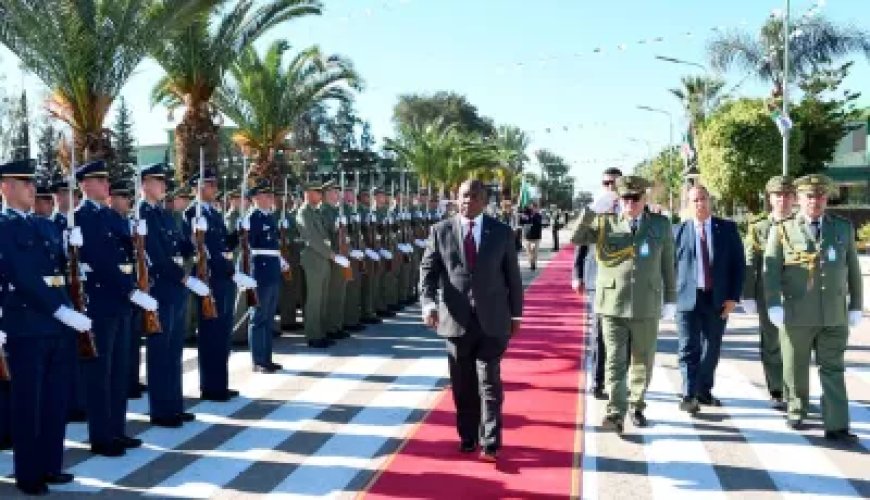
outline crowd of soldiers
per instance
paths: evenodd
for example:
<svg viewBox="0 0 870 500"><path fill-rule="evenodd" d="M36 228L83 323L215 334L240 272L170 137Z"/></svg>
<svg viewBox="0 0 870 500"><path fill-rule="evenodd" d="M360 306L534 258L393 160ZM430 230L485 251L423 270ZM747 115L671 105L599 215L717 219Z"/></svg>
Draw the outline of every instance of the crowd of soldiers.
<svg viewBox="0 0 870 500"><path fill-rule="evenodd" d="M201 400L225 402L239 395L231 386L228 366L232 343L248 341L255 373L272 373L283 368L273 361L273 337L302 325L308 348L324 349L416 302L419 263L430 226L444 216L436 198L422 192L387 192L379 186L345 183L344 177L327 182L308 182L301 186L302 198L262 180L243 183L244 192L218 193L216 169L205 165L173 193L166 192L172 173L164 163L141 167L130 181L110 184L106 163L99 160L76 166L68 180L37 188L33 160L17 160L0 165L3 210L0 216L0 346L0 447L12 448L16 486L26 494L47 494L49 485L71 482L74 476L63 471L62 459L66 424L73 421L87 422L91 453L114 458L143 443L125 432L127 400L148 394L150 421L153 426L177 428L196 418L184 410L182 392L182 355L185 342L196 339ZM140 382L140 354L144 338L146 385Z"/></svg>

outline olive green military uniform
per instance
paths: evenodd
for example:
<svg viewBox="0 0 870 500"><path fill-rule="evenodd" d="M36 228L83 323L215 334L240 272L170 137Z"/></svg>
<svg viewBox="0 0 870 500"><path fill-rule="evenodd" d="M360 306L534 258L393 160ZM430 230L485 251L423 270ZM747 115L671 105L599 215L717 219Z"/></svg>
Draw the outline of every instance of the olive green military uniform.
<svg viewBox="0 0 870 500"><path fill-rule="evenodd" d="M396 264L397 258L391 217L388 207L383 207L378 207L375 212L380 230L379 233L381 237L380 244L382 249L389 251L392 255L392 260L382 259L383 264L383 273L381 274L380 287L378 291L378 312L384 312L398 308L398 267Z"/></svg>
<svg viewBox="0 0 870 500"><path fill-rule="evenodd" d="M363 273L361 271L361 262L364 266L364 260L349 257L353 274L353 279L345 283L345 295L343 321L343 328L346 330L354 330L359 329L362 317L361 306L361 293ZM348 204L344 204L344 213L348 223L347 228L347 245L350 250L360 250L365 247L360 241L360 229L359 218L353 211L353 207Z"/></svg>
<svg viewBox="0 0 870 500"><path fill-rule="evenodd" d="M304 307L304 334L308 340L319 340L325 338L327 333L326 318L323 317L329 283L331 266L333 265L331 244L329 232L325 226L324 218L319 209L305 202L297 213L297 224L300 236L304 240L306 245L301 254L301 264L304 270L306 278L306 299Z"/></svg>
<svg viewBox="0 0 870 500"><path fill-rule="evenodd" d="M852 224L847 220L827 213L821 218L819 236L814 238L811 222L805 215L801 214L776 224L770 233L765 250L764 278L767 306L784 308L784 327L780 330L785 384L788 395L788 419L799 421L805 418L808 410L810 353L815 350L823 394L822 414L826 431L846 430L849 426L848 398L844 380L844 354L848 341L848 312L862 310L862 284ZM814 174L795 181L798 192L805 190L829 189L830 181L824 176Z"/></svg>
<svg viewBox="0 0 870 500"><path fill-rule="evenodd" d="M323 307L324 326L328 335L333 335L343 330L344 323L345 297L345 288L346 280L343 273L343 267L332 261L330 265L328 287ZM330 247L333 253L338 254L339 248L337 221L339 216L339 211L338 207L323 202L320 210L330 243Z"/></svg>
<svg viewBox="0 0 870 500"><path fill-rule="evenodd" d="M287 228L284 234L287 239L284 243L289 250L287 262L290 267L291 278L289 282L283 278L279 298L279 310L282 330L296 328L300 325L297 321L297 312L302 303L303 275L300 263L301 251L304 246L304 242L299 235L296 219L297 210L289 208L279 223L283 224L286 219Z"/></svg>
<svg viewBox="0 0 870 500"><path fill-rule="evenodd" d="M597 215L589 209L583 211L572 237L572 242L579 245L597 243L598 269L596 284L595 310L602 316L602 327L606 353L606 383L609 399L606 410L607 417L622 420L631 405L633 411L641 411L645 408L644 395L650 381L656 350L656 343L663 302L671 305L676 302L674 253L674 245L670 223L666 217L646 212L640 215L636 231L632 235L631 222L628 217L610 214ZM623 176L616 182L619 193L642 193L648 185L643 179L635 176ZM625 346L630 341L630 370ZM626 396L626 375L627 371L630 395Z"/></svg>
<svg viewBox="0 0 870 500"><path fill-rule="evenodd" d="M362 320L368 323L372 323L377 321L377 311L376 307L381 263L372 259L367 255L365 261L366 272L361 275L360 284L360 304ZM368 207L360 205L358 211L360 222L360 249L368 249L377 253L376 241L368 241L377 237L370 238L371 213Z"/></svg>
<svg viewBox="0 0 870 500"><path fill-rule="evenodd" d="M409 298L409 289L411 261L410 255L404 251L404 240L405 228L408 223L405 219L405 212L398 207L392 213L394 224L396 245L394 246L399 255L398 261L397 280L397 300L399 304L404 304L408 302ZM398 246L402 243L402 249Z"/></svg>

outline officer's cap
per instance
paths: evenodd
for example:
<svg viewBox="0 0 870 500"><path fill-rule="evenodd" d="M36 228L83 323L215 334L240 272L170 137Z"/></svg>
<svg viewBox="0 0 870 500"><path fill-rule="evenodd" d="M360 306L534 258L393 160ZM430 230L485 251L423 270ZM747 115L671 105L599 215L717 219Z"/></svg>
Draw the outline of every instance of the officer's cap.
<svg viewBox="0 0 870 500"><path fill-rule="evenodd" d="M62 191L68 191L69 187L66 179L58 180L52 183L50 187L52 193L58 193Z"/></svg>
<svg viewBox="0 0 870 500"><path fill-rule="evenodd" d="M237 189L232 189L234 190L229 190L225 195L225 197L230 198L240 198L241 195L239 190Z"/></svg>
<svg viewBox="0 0 870 500"><path fill-rule="evenodd" d="M793 193L795 190L795 184L793 179L789 176L784 176L781 175L772 177L766 184L765 189L766 193Z"/></svg>
<svg viewBox="0 0 870 500"><path fill-rule="evenodd" d="M324 182L321 187L320 189L324 192L334 188L338 188L339 187L337 183L333 180L329 180L325 182Z"/></svg>
<svg viewBox="0 0 870 500"><path fill-rule="evenodd" d="M110 195L118 197L119 196L129 197L132 193L132 189L128 182L124 181L118 181L110 185Z"/></svg>
<svg viewBox="0 0 870 500"><path fill-rule="evenodd" d="M4 164L0 165L0 178L15 178L28 180L32 180L35 175L35 160L29 159L23 159L21 160L13 160Z"/></svg>
<svg viewBox="0 0 870 500"><path fill-rule="evenodd" d="M50 199L52 198L52 192L49 185L42 184L38 184L36 187L36 192L35 194L37 198Z"/></svg>
<svg viewBox="0 0 870 500"><path fill-rule="evenodd" d="M93 160L78 166L75 170L75 177L77 182L81 182L85 179L90 178L107 178L109 174L105 160Z"/></svg>
<svg viewBox="0 0 870 500"><path fill-rule="evenodd" d="M217 181L217 172L215 168L211 167L205 167L203 170L203 182L210 181ZM190 177L188 181L188 185L195 188L198 184L200 175L198 170Z"/></svg>
<svg viewBox="0 0 870 500"><path fill-rule="evenodd" d="M798 192L807 192L819 194L824 194L828 195L832 194L834 187L833 181L827 176L820 174L810 174L799 178L795 182L795 187Z"/></svg>
<svg viewBox="0 0 870 500"><path fill-rule="evenodd" d="M649 182L643 177L633 175L621 176L616 180L615 185L617 192L619 196L630 195L645 194L646 190L649 186Z"/></svg>
<svg viewBox="0 0 870 500"><path fill-rule="evenodd" d="M172 192L174 198L186 198L190 199L194 196L191 188L187 186L182 186Z"/></svg>
<svg viewBox="0 0 870 500"><path fill-rule="evenodd" d="M165 179L167 174L168 168L165 163L156 163L147 165L140 168L139 173L141 179L143 180L150 177L153 178Z"/></svg>
<svg viewBox="0 0 870 500"><path fill-rule="evenodd" d="M246 197L252 197L261 194L270 194L274 193L273 187L269 181L265 179L255 180L246 190Z"/></svg>
<svg viewBox="0 0 870 500"><path fill-rule="evenodd" d="M323 183L319 181L314 181L313 180L302 183L302 187L304 191L319 191L323 189Z"/></svg>

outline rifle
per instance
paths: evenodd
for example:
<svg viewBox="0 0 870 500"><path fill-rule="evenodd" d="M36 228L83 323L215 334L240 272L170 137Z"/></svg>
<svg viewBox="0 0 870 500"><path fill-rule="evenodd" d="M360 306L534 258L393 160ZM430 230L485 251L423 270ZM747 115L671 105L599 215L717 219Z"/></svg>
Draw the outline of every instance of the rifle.
<svg viewBox="0 0 870 500"><path fill-rule="evenodd" d="M399 241L399 231L400 227L398 203L397 206L397 212L396 217L391 217L388 215L388 222L392 222L387 225L388 230L394 238L397 244ZM397 245L394 245L392 250L393 254L392 263L393 268L398 272L398 269L402 261L401 253ZM395 181L391 181L391 197L395 200L396 193L395 186ZM389 206L388 208L388 213L389 215Z"/></svg>
<svg viewBox="0 0 870 500"><path fill-rule="evenodd" d="M78 248L68 244L68 267L69 281L68 286L71 300L75 309L81 313L85 313L85 299L80 272L80 264ZM82 359L93 359L97 357L97 352L93 333L89 331L77 332L77 348L78 356ZM76 185L75 176L75 140L73 136L69 178L69 206L67 222L67 229L71 230L74 226L74 214L73 193Z"/></svg>
<svg viewBox="0 0 870 500"><path fill-rule="evenodd" d="M284 188L282 200L282 222L279 226L280 238L280 253L282 257L286 262L290 263L289 222L287 216L287 208L286 201L289 194L288 187L288 177L284 176ZM282 271L282 275L285 282L290 283L292 280L292 270L288 267L286 271Z"/></svg>
<svg viewBox="0 0 870 500"><path fill-rule="evenodd" d="M248 231L239 225L239 239L241 248L240 255L240 262L241 272L251 277L251 250L248 235ZM246 197L244 192L247 188L249 171L248 172L247 157L243 155L243 170L241 206L241 217L246 217ZM250 288L245 290L247 307L256 307L259 303L256 289Z"/></svg>
<svg viewBox="0 0 870 500"><path fill-rule="evenodd" d="M204 283L209 283L208 254L205 247L205 232L198 229L194 229L196 248L196 269L198 279ZM200 146L200 159L199 178L197 184L196 206L194 227L202 215L202 189L204 173L204 149ZM203 319L214 319L218 317L217 308L213 295L211 293L201 298L201 302Z"/></svg>
<svg viewBox="0 0 870 500"><path fill-rule="evenodd" d="M337 224L338 238L338 247L339 254L349 259L349 254L347 232L345 224L341 223L344 216L343 203L341 199L339 200ZM353 281L353 270L351 266L341 268L345 281ZM340 190L343 197L344 189L344 171L340 171Z"/></svg>
<svg viewBox="0 0 870 500"><path fill-rule="evenodd" d="M134 228L131 235L136 262L137 288L144 293L149 293L150 286L150 282L145 251L145 242L143 237L139 235L136 229L141 218L140 207L141 200L139 199L141 186L141 179L138 173L134 176L135 202L133 214ZM150 335L162 332L162 328L157 311L149 311L142 309L143 334Z"/></svg>
<svg viewBox="0 0 870 500"><path fill-rule="evenodd" d="M370 199L368 229L368 238L370 246L376 253L380 254L381 247L378 238L378 224L376 212L376 206L374 190L373 176L373 172L370 172ZM373 262L373 269L377 270L380 260ZM387 262L383 262L384 269L388 270Z"/></svg>
<svg viewBox="0 0 870 500"><path fill-rule="evenodd" d="M360 170L354 171L356 185L354 191L353 207L355 216L359 218L359 220L354 222L354 227L353 234L360 251L366 246L362 232L362 221L360 215L358 202L359 192L359 178ZM358 270L361 275L365 275L366 271L365 258L363 258L358 261Z"/></svg>

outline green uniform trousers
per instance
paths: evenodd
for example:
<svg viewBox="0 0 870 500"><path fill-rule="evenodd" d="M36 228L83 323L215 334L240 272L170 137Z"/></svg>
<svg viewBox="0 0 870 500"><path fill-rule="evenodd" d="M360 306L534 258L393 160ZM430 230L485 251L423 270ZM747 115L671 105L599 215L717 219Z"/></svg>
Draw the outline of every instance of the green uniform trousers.
<svg viewBox="0 0 870 500"><path fill-rule="evenodd" d="M410 273L411 263L406 261L407 259L406 254L402 253L400 260L400 266L397 275L397 284L398 282L397 294L398 302L403 303L409 299L408 289L409 291Z"/></svg>
<svg viewBox="0 0 870 500"><path fill-rule="evenodd" d="M376 318L375 297L374 288L376 281L376 275L379 264L367 259L365 262L366 268L366 273L360 276L360 298L361 318L370 320Z"/></svg>
<svg viewBox="0 0 870 500"><path fill-rule="evenodd" d="M306 299L304 307L304 334L308 340L315 340L325 338L327 330L323 313L325 309L326 296L329 286L331 262L314 253L306 248L301 255L301 263L305 272L306 288Z"/></svg>
<svg viewBox="0 0 870 500"><path fill-rule="evenodd" d="M351 260L355 273L352 281L346 282L345 293L345 298L343 320L343 328L358 326L361 322L361 304L360 306L362 287L362 281L363 275L358 272L359 263L355 260Z"/></svg>
<svg viewBox="0 0 870 500"><path fill-rule="evenodd" d="M645 407L644 396L650 381L655 358L659 319L633 319L602 315L602 328L606 354L605 367L605 383L609 397L606 410L608 416L624 418L630 404L632 410L643 411ZM630 339L630 370L629 368L629 355L626 351ZM628 396L626 392L626 374L628 374Z"/></svg>
<svg viewBox="0 0 870 500"><path fill-rule="evenodd" d="M327 333L336 333L343 329L344 324L345 296L346 280L343 273L343 268L331 261L329 269L328 289L326 293L326 299L323 304L322 314L324 326Z"/></svg>
<svg viewBox="0 0 870 500"><path fill-rule="evenodd" d="M301 274L293 272L291 281L288 282L282 278L282 282L279 297L279 306L280 322L283 327L288 327L297 324L297 313L301 300L300 294L301 288Z"/></svg>
<svg viewBox="0 0 870 500"><path fill-rule="evenodd" d="M398 278L399 270L394 259L391 265L391 269L382 275L381 284L381 289L383 309L385 311L390 308L394 308L398 306L399 299L398 288Z"/></svg>
<svg viewBox="0 0 870 500"><path fill-rule="evenodd" d="M784 380L788 395L788 418L793 419L801 419L806 417L808 409L810 359L811 351L815 349L816 361L819 367L819 373L822 389L822 413L825 430L839 430L848 429L849 425L848 399L844 377L844 355L848 341L848 327L794 326L787 325L779 332L784 370Z"/></svg>
<svg viewBox="0 0 870 500"><path fill-rule="evenodd" d="M759 307L759 318L760 350L762 365L764 370L767 386L770 393L777 391L783 392L783 362L780 344L780 336L779 329L769 321L766 307Z"/></svg>

